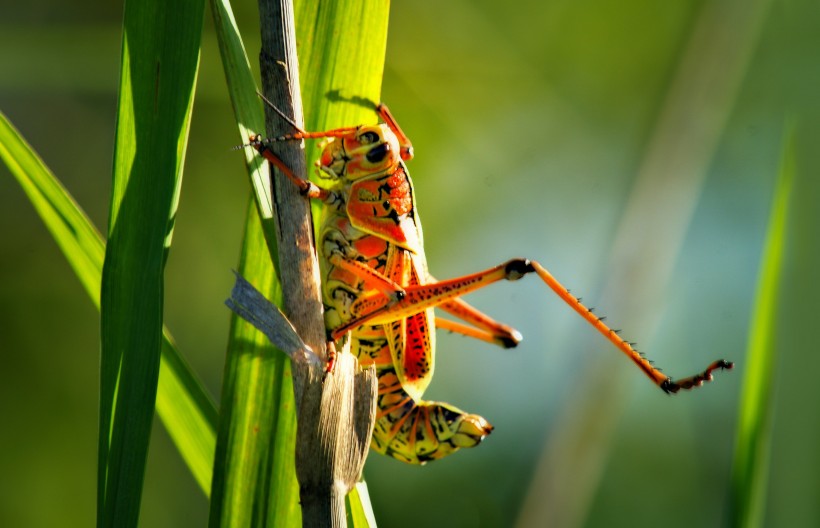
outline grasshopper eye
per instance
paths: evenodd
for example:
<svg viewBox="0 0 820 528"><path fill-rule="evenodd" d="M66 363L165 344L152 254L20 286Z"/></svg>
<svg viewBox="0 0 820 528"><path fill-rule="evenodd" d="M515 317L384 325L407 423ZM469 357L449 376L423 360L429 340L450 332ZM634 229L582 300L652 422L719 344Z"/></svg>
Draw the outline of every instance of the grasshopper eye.
<svg viewBox="0 0 820 528"><path fill-rule="evenodd" d="M375 143L379 141L379 136L375 132L369 131L360 135L359 140L361 144L366 145Z"/></svg>
<svg viewBox="0 0 820 528"><path fill-rule="evenodd" d="M374 147L369 150L366 155L367 160L371 163L378 163L384 160L390 150L390 147L388 143L382 143Z"/></svg>

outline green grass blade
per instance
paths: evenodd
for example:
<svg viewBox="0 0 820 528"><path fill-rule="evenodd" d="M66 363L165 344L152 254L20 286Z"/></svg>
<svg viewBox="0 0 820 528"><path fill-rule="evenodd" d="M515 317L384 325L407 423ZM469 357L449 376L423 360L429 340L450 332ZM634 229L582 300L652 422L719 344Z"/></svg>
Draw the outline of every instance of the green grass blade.
<svg viewBox="0 0 820 528"><path fill-rule="evenodd" d="M264 132L265 122L260 100L256 92L256 83L253 77L246 52L228 0L210 0L211 10L213 15L220 54L227 82L228 89L239 132L239 141L245 143L252 134ZM268 166L259 159L254 149L247 148L243 150L255 193L258 198L259 212L263 220L268 221L272 216L271 193Z"/></svg>
<svg viewBox="0 0 820 528"><path fill-rule="evenodd" d="M262 335L245 322L233 317L223 392L222 421L217 448L211 510L211 526L247 526L254 525L297 526L301 523L294 464L295 414L289 366L283 354L274 351ZM385 2L355 0L332 3L305 1L295 5L302 81L303 101L309 127L328 128L330 123L345 124L375 121L374 110L333 97L332 93L378 101L386 46L386 33L389 5ZM241 142L246 141L249 132L264 132L264 118L247 57L227 0L212 0L211 5L229 91L236 116ZM250 148L245 154L257 199L257 209L262 218L261 225L256 214L249 215L239 272L278 305L281 301L270 260L263 246L265 240L275 241L270 215L267 169ZM353 498L357 511L372 513L369 503Z"/></svg>
<svg viewBox="0 0 820 528"><path fill-rule="evenodd" d="M265 525L270 518L276 526L299 525L298 486L293 468L295 432L296 425L289 363L285 355L274 349L264 336L244 320L232 315L227 361L223 383L221 415L214 467L210 515L210 526L246 526ZM275 239L270 200L269 166L257 157L253 149L245 149L244 156L257 200L257 207L249 209L239 268L239 272L273 302L281 307L282 300L271 257L275 250ZM264 116L248 60L228 0L211 0L211 6L224 70L239 132L239 142L245 142L250 134L264 131Z"/></svg>
<svg viewBox="0 0 820 528"><path fill-rule="evenodd" d="M263 335L245 321L233 315L232 319L227 362L223 384L221 415L214 469L213 491L211 499L210 526L266 526L268 518L277 526L299 525L298 486L293 469L293 457L296 425L289 362L284 354L274 349ZM272 301L281 305L281 296L256 210L250 206L239 272Z"/></svg>
<svg viewBox="0 0 820 528"><path fill-rule="evenodd" d="M348 494L346 503L347 511L348 525L354 528L375 528L377 525L374 516L367 486L364 481L360 481L352 491Z"/></svg>
<svg viewBox="0 0 820 528"><path fill-rule="evenodd" d="M375 123L377 119L372 104L380 102L386 49L389 3L381 0L350 0L339 2L303 1L297 3L295 12L300 69L305 126L309 130L326 130L334 127L365 123ZM319 149L307 148L309 167L318 158Z"/></svg>
<svg viewBox="0 0 820 528"><path fill-rule="evenodd" d="M758 281L756 299L750 327L742 394L731 482L731 525L741 527L763 526L769 460L777 346L776 323L788 225L789 202L795 176L794 149L794 138L791 132L786 140L768 227L761 269Z"/></svg>
<svg viewBox="0 0 820 528"><path fill-rule="evenodd" d="M4 115L0 111L0 156L9 168L11 173L15 177L65 256L83 286L97 307L99 305L100 279L105 248L104 242L99 232L65 189Z"/></svg>
<svg viewBox="0 0 820 528"><path fill-rule="evenodd" d="M199 486L206 496L210 496L218 417L215 404L194 372L177 350L172 338L167 329L163 329L163 338L158 386L156 400L156 411L168 433Z"/></svg>
<svg viewBox="0 0 820 528"><path fill-rule="evenodd" d="M158 0L125 3L121 72L109 229L101 289L101 368L98 482L98 526L136 526L138 517L158 381L162 344L163 272L172 233L189 127L198 67L204 4L193 1L166 2Z"/></svg>
<svg viewBox="0 0 820 528"><path fill-rule="evenodd" d="M42 161L0 112L0 155L27 195L64 254L95 306L99 309L101 273L105 248L102 236L85 214ZM198 379L176 349L169 332L164 329L156 407L160 418L200 486L207 495L210 491L211 473L214 452L217 415L215 406Z"/></svg>

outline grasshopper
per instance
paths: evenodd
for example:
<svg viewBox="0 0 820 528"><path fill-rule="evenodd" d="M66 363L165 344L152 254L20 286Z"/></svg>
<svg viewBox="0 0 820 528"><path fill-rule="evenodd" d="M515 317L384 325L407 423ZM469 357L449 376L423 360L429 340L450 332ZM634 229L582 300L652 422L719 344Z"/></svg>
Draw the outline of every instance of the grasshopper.
<svg viewBox="0 0 820 528"><path fill-rule="evenodd" d="M330 343L351 332L351 349L362 366L375 365L378 377L378 411L370 448L413 465L441 458L460 449L477 445L494 429L483 417L465 412L449 404L422 400L434 372L436 327L509 348L520 344L520 332L487 316L461 299L463 295L502 280L514 281L533 273L634 363L667 394L696 387L712 379L712 371L732 368L733 363L718 359L699 374L676 381L664 374L566 289L540 263L519 257L478 273L446 280L436 280L428 271L413 185L405 163L413 158L413 146L384 103L375 107L382 123L341 128L320 132L307 132L294 125L296 132L273 138L252 135L249 144L297 186L304 196L324 203L318 243L326 326ZM330 183L323 187L297 177L271 149L278 142L319 138L325 141L318 164L319 176ZM439 308L460 321L437 317L432 309Z"/></svg>

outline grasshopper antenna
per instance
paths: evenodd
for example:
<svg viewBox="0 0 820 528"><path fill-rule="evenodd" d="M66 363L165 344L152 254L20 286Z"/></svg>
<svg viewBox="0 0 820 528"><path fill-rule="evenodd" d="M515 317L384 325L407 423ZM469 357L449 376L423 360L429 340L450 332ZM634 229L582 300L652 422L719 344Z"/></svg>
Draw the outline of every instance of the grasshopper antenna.
<svg viewBox="0 0 820 528"><path fill-rule="evenodd" d="M256 148L257 146L263 144L264 140L261 136L255 135L250 138L251 142L239 145L234 146L230 148L230 151L235 151L242 150L248 147L252 147Z"/></svg>
<svg viewBox="0 0 820 528"><path fill-rule="evenodd" d="M268 99L259 91L257 91L257 95L271 108L283 119L286 121L301 134L307 133L297 124L289 117L285 114Z"/></svg>
<svg viewBox="0 0 820 528"><path fill-rule="evenodd" d="M303 129L277 107L267 98L261 92L257 90L257 95L284 120L297 130L298 134L305 135L306 133ZM251 137L251 142L235 146L231 148L232 151L241 150L247 147L252 147L256 148L260 145L264 144L270 140L264 138L260 135L255 135ZM291 135L286 135L273 140L291 139Z"/></svg>

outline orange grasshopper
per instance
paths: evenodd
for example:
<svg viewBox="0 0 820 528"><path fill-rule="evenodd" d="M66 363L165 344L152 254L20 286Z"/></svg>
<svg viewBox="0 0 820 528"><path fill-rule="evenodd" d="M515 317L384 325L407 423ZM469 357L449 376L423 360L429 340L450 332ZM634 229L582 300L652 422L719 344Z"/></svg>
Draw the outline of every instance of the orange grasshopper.
<svg viewBox="0 0 820 528"><path fill-rule="evenodd" d="M461 296L501 280L515 280L535 272L555 293L618 348L667 394L693 388L711 380L714 369L732 369L732 362L717 360L701 373L675 382L664 374L572 295L538 262L517 258L479 273L442 281L429 275L413 187L405 162L413 157L412 144L383 103L375 108L383 123L312 132L304 131L291 122L297 132L267 139L254 134L248 143L290 179L306 197L320 200L325 204L318 242L326 325L331 343L351 332L351 349L363 366L374 364L378 375L378 410L371 448L408 463L420 464L443 457L461 448L477 446L494 428L481 416L468 414L449 404L421 399L433 376L436 327L506 347L514 347L522 340L519 332L485 315L462 300ZM331 182L325 189L295 175L270 148L276 142L318 138L326 139L318 164L319 176ZM439 308L464 322L436 317L432 308Z"/></svg>

